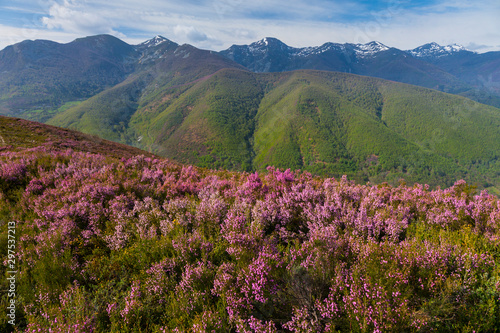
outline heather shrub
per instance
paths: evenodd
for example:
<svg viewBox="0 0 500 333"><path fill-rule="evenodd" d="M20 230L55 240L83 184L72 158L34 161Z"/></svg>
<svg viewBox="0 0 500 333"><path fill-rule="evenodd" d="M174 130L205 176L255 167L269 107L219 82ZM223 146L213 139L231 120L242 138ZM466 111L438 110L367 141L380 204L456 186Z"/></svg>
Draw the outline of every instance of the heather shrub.
<svg viewBox="0 0 500 333"><path fill-rule="evenodd" d="M2 324L1 331L52 332L438 332L494 332L500 330L500 294L499 247L500 201L485 191L478 193L462 180L447 189L431 189L427 186L356 185L344 177L338 180L313 178L310 174L270 168L263 174L232 173L181 166L168 161L138 156L120 160L99 155L71 151L53 151L47 148L0 153L0 250L6 259L7 239L7 221L17 221L17 327ZM1 274L8 272L5 258ZM7 297L3 296L0 305L6 307ZM0 283L7 290L7 282L4 278Z"/></svg>

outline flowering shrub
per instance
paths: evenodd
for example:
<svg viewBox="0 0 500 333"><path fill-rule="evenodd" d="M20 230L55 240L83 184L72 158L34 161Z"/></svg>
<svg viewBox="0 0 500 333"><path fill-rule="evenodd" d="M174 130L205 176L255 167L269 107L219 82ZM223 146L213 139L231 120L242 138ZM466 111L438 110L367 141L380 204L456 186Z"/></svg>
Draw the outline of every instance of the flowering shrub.
<svg viewBox="0 0 500 333"><path fill-rule="evenodd" d="M1 235L7 235L6 221L17 221L18 291L17 331L31 332L432 332L492 332L500 330L500 281L499 272L500 201L484 191L478 194L462 180L449 189L430 190L428 186L357 185L346 179L318 179L309 174L269 168L266 174L242 174L200 169L142 156L120 159L69 150L55 151L45 148L0 153L0 205ZM1 236L2 252L6 247L6 236ZM2 332L14 329L4 324ZM5 308L6 297L1 299L1 306ZM4 259L3 274L7 271Z"/></svg>

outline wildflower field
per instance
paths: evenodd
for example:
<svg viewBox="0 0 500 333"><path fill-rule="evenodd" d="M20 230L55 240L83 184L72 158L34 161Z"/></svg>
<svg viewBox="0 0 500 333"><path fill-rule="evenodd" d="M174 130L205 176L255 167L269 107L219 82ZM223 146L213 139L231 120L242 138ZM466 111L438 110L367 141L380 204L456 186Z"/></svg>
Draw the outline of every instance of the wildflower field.
<svg viewBox="0 0 500 333"><path fill-rule="evenodd" d="M357 185L345 179L322 179L305 173L269 168L266 173L240 173L181 166L167 160L141 156L120 159L105 155L47 148L32 148L0 152L0 249L3 259L2 276L7 276L7 224L15 220L17 243L16 326L1 320L0 331L37 332L431 332L500 332L500 284L499 269L500 203L497 197L477 191L463 181L457 181L452 188L431 190L426 186ZM1 308L7 308L8 297L2 293ZM6 291L8 281L2 277L1 289Z"/></svg>

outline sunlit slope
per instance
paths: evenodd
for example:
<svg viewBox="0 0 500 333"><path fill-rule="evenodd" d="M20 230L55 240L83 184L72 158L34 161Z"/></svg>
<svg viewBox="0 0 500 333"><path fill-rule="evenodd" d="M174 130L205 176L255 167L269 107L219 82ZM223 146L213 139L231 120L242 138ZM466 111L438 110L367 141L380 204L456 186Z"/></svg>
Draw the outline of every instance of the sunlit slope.
<svg viewBox="0 0 500 333"><path fill-rule="evenodd" d="M499 128L500 113L498 109L475 103L469 100L427 89L380 80L337 73L299 71L287 75L287 80L279 83L263 99L258 113L256 131L254 135L256 157L253 163L258 169L267 164L296 167L317 173L340 174L345 173L374 179L402 177L408 180L425 180L434 183L438 179L449 181L459 175L483 173L494 168L499 152L500 133Z"/></svg>
<svg viewBox="0 0 500 333"><path fill-rule="evenodd" d="M129 158L137 155L154 156L148 152L133 147L115 142L104 140L99 137L67 129L52 126L36 122L16 118L0 116L0 152L33 149L37 151L54 150L52 151L63 150L70 148L74 151L103 154L103 155L115 158Z"/></svg>
<svg viewBox="0 0 500 333"><path fill-rule="evenodd" d="M500 145L500 110L471 101L465 98L432 90L379 79L340 73L316 71L302 71L258 74L238 69L223 69L189 82L172 86L146 86L132 108L119 112L123 117L117 117L116 108L90 109L85 102L61 114L57 119L62 119L77 111L84 116L88 111L99 115L99 124L105 124L103 133L112 128L113 134L106 137L132 144L170 158L203 166L242 170L260 170L269 165L288 168L298 168L318 174L339 176L345 174L361 181L396 181L400 178L439 185L449 185L459 178L466 178L486 187L498 184ZM71 121L71 127L87 132L85 121ZM118 102L104 100L101 105ZM103 93L113 97L112 90Z"/></svg>

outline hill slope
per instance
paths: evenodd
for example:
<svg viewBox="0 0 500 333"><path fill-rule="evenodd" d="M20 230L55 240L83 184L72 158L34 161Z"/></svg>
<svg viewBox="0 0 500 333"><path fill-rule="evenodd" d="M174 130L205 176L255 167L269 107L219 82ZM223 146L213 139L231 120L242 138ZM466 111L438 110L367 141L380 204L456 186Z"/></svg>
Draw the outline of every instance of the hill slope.
<svg viewBox="0 0 500 333"><path fill-rule="evenodd" d="M461 180L447 190L430 190L425 186L356 185L345 179L322 179L309 174L271 168L265 173L241 173L209 170L177 165L165 160L140 157L116 159L102 155L63 150L41 150L0 153L0 253L8 265L0 265L0 290L9 290L0 299L0 307L10 310L0 324L0 332L195 332L394 332L468 332L472 326L479 332L495 332L500 319L500 201L484 191L479 194Z"/></svg>
<svg viewBox="0 0 500 333"><path fill-rule="evenodd" d="M100 93L72 108L53 117L48 123L57 126L76 129L111 140L132 144L136 141L137 137L128 131L128 124L132 116L139 107L146 104L150 107L160 107L164 102L165 91L186 89L197 82L205 80L219 70L226 68L243 68L243 67L215 53L198 49L189 45L175 46L161 52L161 56L142 62L142 69L131 75L123 82Z"/></svg>
<svg viewBox="0 0 500 333"><path fill-rule="evenodd" d="M92 132L114 140L120 140L182 162L208 167L220 167L239 170L261 170L270 165L287 168L298 168L319 174L338 175L347 174L361 181L396 181L400 177L413 181L447 185L460 178L466 178L486 187L499 184L500 110L464 98L414 86L348 74L316 71L257 74L237 69L224 69L198 80L179 85L155 89L156 94L142 94L137 101L137 107L129 110L129 122L116 123L115 109L100 103L98 109L90 109L83 103L53 119L52 124L86 130L85 116L78 115L99 114L99 122L116 127L116 133Z"/></svg>
<svg viewBox="0 0 500 333"><path fill-rule="evenodd" d="M155 156L146 151L126 145L102 139L98 137L82 133L76 131L52 126L16 118L0 116L0 151L15 151L27 148L45 147L46 149L57 150L64 150L70 148L75 151L79 151L93 153L97 153L116 158L128 158L138 155L144 155L150 157Z"/></svg>

